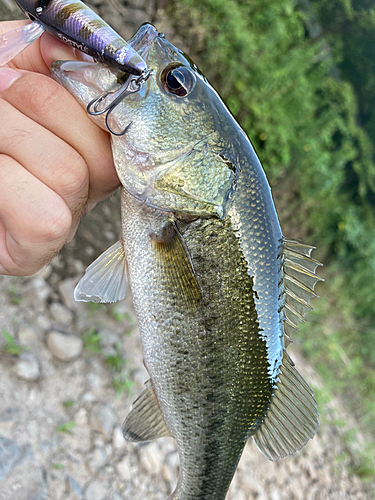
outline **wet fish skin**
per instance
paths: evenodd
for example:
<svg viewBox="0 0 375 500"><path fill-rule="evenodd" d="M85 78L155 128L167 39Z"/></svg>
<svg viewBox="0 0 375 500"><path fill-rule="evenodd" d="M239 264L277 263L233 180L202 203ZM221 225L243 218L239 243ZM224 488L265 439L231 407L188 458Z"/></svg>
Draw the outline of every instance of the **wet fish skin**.
<svg viewBox="0 0 375 500"><path fill-rule="evenodd" d="M223 500L247 439L252 435L260 449L271 461L294 452L316 433L318 417L312 391L296 370L285 349L285 320L292 324L308 307L314 289L316 263L310 258L311 248L283 238L267 180L251 144L213 89L189 59L159 35L143 48L143 53L153 73L139 92L124 100L113 112L112 119L121 130L132 123L124 137L112 137L112 147L117 171L122 184L122 241L134 303L141 332L144 360L151 379L124 423L124 437L134 441L143 441L170 434L177 442L180 460L180 473L177 487L169 500ZM82 70L63 71L64 65L56 65L55 75L84 105L104 83L98 72L85 84L82 79ZM90 282L84 278L78 287L82 296L90 296ZM170 93L167 82L175 91L179 81L187 92L182 96ZM294 282L293 292L288 286L287 280ZM117 300L114 291L110 299Z"/></svg>
<svg viewBox="0 0 375 500"><path fill-rule="evenodd" d="M100 61L114 66L135 75L140 75L147 70L146 63L136 51L101 18L85 4L79 0L15 0L18 5L32 21L41 23L45 29L56 36L61 40Z"/></svg>

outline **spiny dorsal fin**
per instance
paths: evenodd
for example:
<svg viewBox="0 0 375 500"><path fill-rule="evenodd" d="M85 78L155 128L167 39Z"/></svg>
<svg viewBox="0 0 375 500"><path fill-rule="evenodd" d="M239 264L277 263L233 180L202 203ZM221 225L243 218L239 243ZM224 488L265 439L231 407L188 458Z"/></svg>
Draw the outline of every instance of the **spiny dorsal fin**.
<svg viewBox="0 0 375 500"><path fill-rule="evenodd" d="M285 314L285 332L290 335L292 329L298 329L299 322L307 322L305 318L306 312L313 309L310 305L310 300L315 297L318 297L314 290L316 283L324 280L315 274L316 267L323 265L311 257L311 252L315 247L303 244L295 240L290 240L284 239L283 246L283 259L284 281L286 295Z"/></svg>
<svg viewBox="0 0 375 500"><path fill-rule="evenodd" d="M187 306L192 306L202 298L189 255L182 238L175 225L171 221L162 228L158 234L151 234L151 238L153 242L156 252L156 259L161 276L169 290L173 291L176 295L184 298Z"/></svg>
<svg viewBox="0 0 375 500"><path fill-rule="evenodd" d="M118 241L97 258L86 270L84 275L77 285L74 291L74 300L79 301L102 303L109 303L118 301L125 298L127 286L127 269L125 255L122 242Z"/></svg>
<svg viewBox="0 0 375 500"><path fill-rule="evenodd" d="M137 442L150 441L165 436L170 436L162 414L150 380L145 383L146 388L134 402L131 410L124 422L122 430L124 438L129 441Z"/></svg>
<svg viewBox="0 0 375 500"><path fill-rule="evenodd" d="M307 441L315 435L319 424L317 408L317 404L313 396L313 392L295 368L293 362L285 350L278 381L265 418L261 426L253 437L258 448L268 459L273 461L294 453L305 445Z"/></svg>

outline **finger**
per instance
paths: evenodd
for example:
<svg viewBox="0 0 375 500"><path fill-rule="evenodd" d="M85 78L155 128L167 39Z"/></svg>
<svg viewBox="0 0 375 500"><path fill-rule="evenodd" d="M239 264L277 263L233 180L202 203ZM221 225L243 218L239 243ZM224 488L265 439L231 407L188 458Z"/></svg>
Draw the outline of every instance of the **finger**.
<svg viewBox="0 0 375 500"><path fill-rule="evenodd" d="M55 135L27 117L17 110L10 104L0 98L0 113L2 120L0 127L0 153L10 156L25 168L40 181L58 194L65 202L73 214L73 224L76 225L80 219L88 198L89 180L89 173L85 162L78 152Z"/></svg>
<svg viewBox="0 0 375 500"><path fill-rule="evenodd" d="M98 127L89 119L86 112L68 92L56 82L50 78L32 73L25 73L3 92L1 97L25 115L66 142L82 156L88 167L90 175L90 186L89 197L93 204L98 201L105 198L119 186L119 182L113 162L109 134Z"/></svg>
<svg viewBox="0 0 375 500"><path fill-rule="evenodd" d="M72 214L63 199L41 182L14 160L4 155L0 155L0 177L2 181L2 195L0 199L0 273L12 275L29 275L34 273L50 261L53 257L66 242L72 225Z"/></svg>
<svg viewBox="0 0 375 500"><path fill-rule="evenodd" d="M70 60L75 59L73 49L69 46L59 41L59 40L47 33L44 33L41 38L32 43L29 47L15 57L8 65L10 68L25 70L49 75L49 67L54 60ZM12 21L0 23L0 33L5 33L31 22L27 20L23 20L21 21ZM41 39L43 42L44 47L43 51L43 58L40 48Z"/></svg>

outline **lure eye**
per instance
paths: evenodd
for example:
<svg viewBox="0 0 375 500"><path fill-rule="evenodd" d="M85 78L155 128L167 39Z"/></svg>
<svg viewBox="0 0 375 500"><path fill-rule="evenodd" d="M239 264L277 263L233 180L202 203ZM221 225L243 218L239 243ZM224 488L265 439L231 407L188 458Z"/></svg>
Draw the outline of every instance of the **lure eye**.
<svg viewBox="0 0 375 500"><path fill-rule="evenodd" d="M162 71L161 79L164 89L168 92L180 97L183 97L189 94L193 89L195 85L195 78L193 74L187 67L180 65L176 66L169 66Z"/></svg>

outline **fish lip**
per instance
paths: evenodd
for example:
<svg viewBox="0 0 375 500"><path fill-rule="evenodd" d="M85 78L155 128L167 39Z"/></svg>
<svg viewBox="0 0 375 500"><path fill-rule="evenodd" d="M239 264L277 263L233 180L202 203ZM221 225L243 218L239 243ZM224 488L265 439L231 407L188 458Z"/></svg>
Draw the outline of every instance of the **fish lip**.
<svg viewBox="0 0 375 500"><path fill-rule="evenodd" d="M145 60L147 59L148 53L154 41L161 35L153 25L149 23L144 23L132 37L128 41L129 45Z"/></svg>

